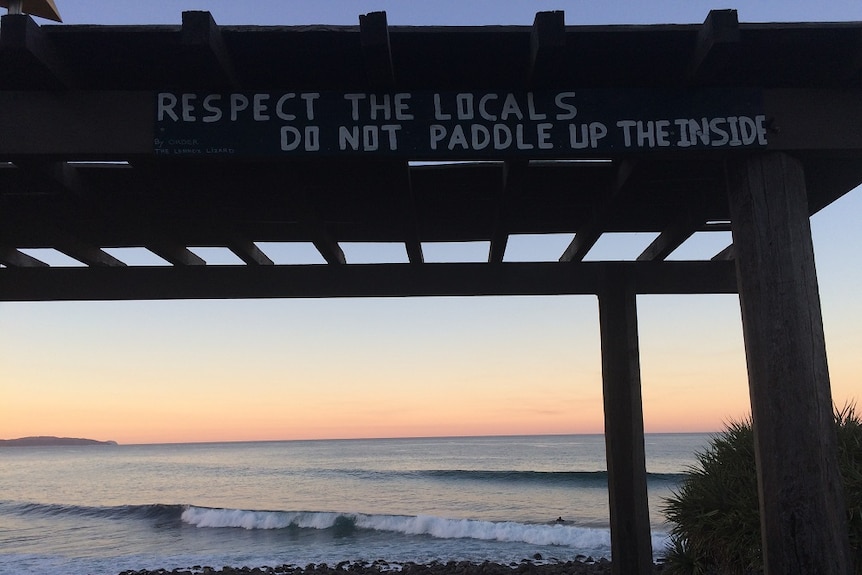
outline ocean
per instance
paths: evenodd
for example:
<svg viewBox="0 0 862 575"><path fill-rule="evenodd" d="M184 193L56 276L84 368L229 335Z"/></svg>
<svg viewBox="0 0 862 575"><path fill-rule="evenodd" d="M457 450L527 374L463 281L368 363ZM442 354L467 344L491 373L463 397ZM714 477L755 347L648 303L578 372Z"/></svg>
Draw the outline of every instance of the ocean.
<svg viewBox="0 0 862 575"><path fill-rule="evenodd" d="M393 563L463 560L508 563L536 558L565 561L584 556L611 558L604 438L600 435L562 435L558 436L480 437L52 447L7 447L0 450L0 574L7 575L116 575L124 570L188 568L194 566L275 566L384 560ZM711 438L708 434L647 434L646 443L649 500L654 553L661 555L668 532L660 507Z"/></svg>

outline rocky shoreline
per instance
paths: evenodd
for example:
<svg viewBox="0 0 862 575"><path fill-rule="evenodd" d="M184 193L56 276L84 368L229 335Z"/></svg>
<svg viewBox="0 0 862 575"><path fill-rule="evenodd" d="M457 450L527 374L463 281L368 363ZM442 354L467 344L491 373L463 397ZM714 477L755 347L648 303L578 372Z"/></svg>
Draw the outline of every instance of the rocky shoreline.
<svg viewBox="0 0 862 575"><path fill-rule="evenodd" d="M380 560L373 562L343 562L331 567L326 564L311 564L304 567L285 565L274 567L223 567L195 566L188 569L124 571L118 575L390 575L394 573L402 575L611 575L611 562L606 559L594 560L588 556L571 561L549 562L536 562L525 560L519 563L503 564L488 562L476 563L464 561L436 562L421 564L411 562L394 564ZM661 564L656 564L652 573L657 574L662 572Z"/></svg>

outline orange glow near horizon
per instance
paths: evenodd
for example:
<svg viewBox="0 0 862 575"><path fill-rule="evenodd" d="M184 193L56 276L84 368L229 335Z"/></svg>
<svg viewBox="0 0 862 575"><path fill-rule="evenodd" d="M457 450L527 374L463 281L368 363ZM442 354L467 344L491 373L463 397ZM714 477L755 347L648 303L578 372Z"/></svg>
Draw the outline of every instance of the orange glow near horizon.
<svg viewBox="0 0 862 575"><path fill-rule="evenodd" d="M6 338L2 360L3 402L0 408L0 438L43 435L86 437L128 443L154 443L388 437L601 433L604 425L597 307L594 297L493 299L379 300L361 305L343 301L110 303L70 304L55 315L55 304L4 306L0 319ZM689 298L642 298L638 301L645 428L647 432L698 432L719 430L725 421L747 414L747 388L738 312L732 297L710 299L712 311L691 315L699 302ZM19 337L10 337L13 322Z"/></svg>

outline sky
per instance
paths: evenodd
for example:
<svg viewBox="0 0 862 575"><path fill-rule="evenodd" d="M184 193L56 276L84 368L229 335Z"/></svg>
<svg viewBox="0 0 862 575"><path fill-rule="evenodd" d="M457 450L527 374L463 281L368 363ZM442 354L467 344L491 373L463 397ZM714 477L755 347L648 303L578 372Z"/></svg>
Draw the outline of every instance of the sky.
<svg viewBox="0 0 862 575"><path fill-rule="evenodd" d="M602 433L603 418L597 301L593 296L515 297L0 303L0 438L45 435L84 437L129 443L477 435ZM693 0L575 2L439 1L207 1L56 0L65 24L180 24L183 10L209 10L219 25L358 24L358 15L385 9L390 25L530 25L537 10L565 10L567 24L700 23L711 8L734 8ZM748 386L737 295L686 296L638 296L638 314L645 427L647 432L716 431L749 413ZM839 405L858 400L862 373L862 304L855 288L862 284L862 225L862 192L858 188L811 218L834 401ZM793 1L751 0L738 7L740 22L795 21L862 21L862 3L857 0ZM572 237L512 237L506 261L555 261ZM586 260L634 259L654 235L603 236ZM730 234L716 233L687 242L670 259L705 259L730 244ZM425 246L426 261L484 261L488 246ZM403 258L403 247L342 245L349 263ZM319 256L278 246L260 246L278 263L315 263ZM223 253L198 251L211 264L229 263ZM71 265L60 256L38 253L54 265Z"/></svg>

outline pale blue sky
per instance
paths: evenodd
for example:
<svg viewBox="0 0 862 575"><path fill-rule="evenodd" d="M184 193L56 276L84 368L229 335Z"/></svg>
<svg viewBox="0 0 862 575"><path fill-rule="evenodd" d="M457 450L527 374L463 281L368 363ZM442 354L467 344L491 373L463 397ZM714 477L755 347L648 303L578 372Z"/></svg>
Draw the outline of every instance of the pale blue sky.
<svg viewBox="0 0 862 575"><path fill-rule="evenodd" d="M145 2L134 0L55 0L66 24L178 24L183 10L209 10L219 24L289 25L294 24L357 24L359 14L382 10L387 11L389 25L460 25L531 24L536 11L565 10L567 24L622 24L701 23L710 9L738 9L740 21L751 22L784 21L839 21L862 20L862 4L855 0L832 0L813 2L806 0L748 0L735 5L701 0L653 0L649 2L568 0L507 1L503 0L437 0L433 2L396 0L363 1L335 0L152 0Z"/></svg>
<svg viewBox="0 0 862 575"><path fill-rule="evenodd" d="M382 435L601 431L601 394L597 307L594 297L560 297L134 302L0 303L0 437L45 434L95 435L124 442ZM358 24L358 15L385 9L390 25L454 25L531 24L536 10L566 10L566 24L701 23L710 8L737 8L741 22L790 21L862 21L862 3L857 0L801 1L748 1L736 6L691 0L482 2L328 1L56 0L66 24L180 24L183 10L210 10L219 25ZM655 296L638 298L645 408L648 431L710 430L747 412L747 388L738 301L735 296ZM812 222L835 400L840 403L858 398L862 373L862 303L856 291L862 283L862 226L862 193L858 189L814 217ZM506 260L556 260L571 236L511 239ZM652 235L603 238L586 259L634 259ZM403 246L344 245L348 262L403 261ZM425 246L428 261L486 260L487 246ZM671 259L705 259L729 244L729 234L715 234L684 245ZM322 262L306 245L295 253L283 247L261 246L279 263ZM231 263L219 253L200 251L210 264ZM78 428L60 422L65 412L77 413ZM126 429L122 424L137 416L146 420ZM126 412L127 403L156 407ZM3 427L14 415L25 423ZM435 420L448 425L443 433L433 426ZM547 426L535 425L536 417L546 417ZM273 402L285 418L276 420ZM495 418L504 424L477 424Z"/></svg>

